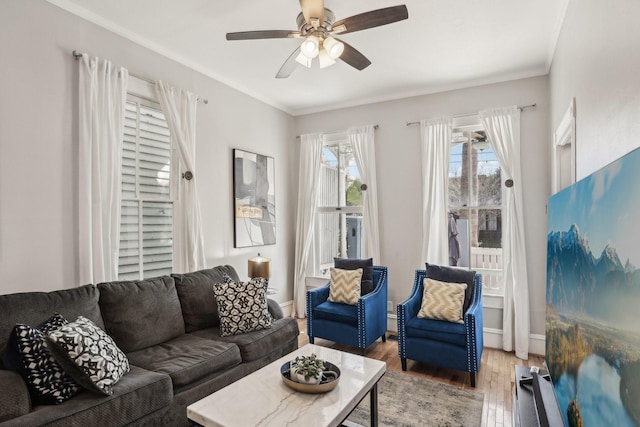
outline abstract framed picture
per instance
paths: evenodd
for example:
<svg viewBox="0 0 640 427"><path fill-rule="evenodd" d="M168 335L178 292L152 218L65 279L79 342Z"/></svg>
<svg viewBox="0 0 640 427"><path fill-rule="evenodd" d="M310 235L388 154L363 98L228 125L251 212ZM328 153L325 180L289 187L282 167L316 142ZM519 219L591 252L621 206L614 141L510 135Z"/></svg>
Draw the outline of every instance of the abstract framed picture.
<svg viewBox="0 0 640 427"><path fill-rule="evenodd" d="M276 244L276 217L275 194L275 158L238 149L233 149L233 158L234 220L234 248L268 245Z"/></svg>

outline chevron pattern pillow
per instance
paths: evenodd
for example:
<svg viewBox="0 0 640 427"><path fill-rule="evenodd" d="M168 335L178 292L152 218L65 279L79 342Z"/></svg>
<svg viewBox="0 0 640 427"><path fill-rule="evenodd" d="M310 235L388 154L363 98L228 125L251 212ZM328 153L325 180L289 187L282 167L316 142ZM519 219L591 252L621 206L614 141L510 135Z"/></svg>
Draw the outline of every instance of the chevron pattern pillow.
<svg viewBox="0 0 640 427"><path fill-rule="evenodd" d="M70 375L84 387L90 390L106 395L113 395L113 387L130 369L127 357L117 346L113 339L104 331L87 318L80 316L76 320L48 334L47 338L50 348L56 359Z"/></svg>
<svg viewBox="0 0 640 427"><path fill-rule="evenodd" d="M61 314L56 313L46 321L35 328L24 324L16 324L9 338L3 359L5 365L21 374L28 386L31 398L35 404L58 404L63 402L78 393L80 386L71 376L67 374L49 351L46 342L46 334L56 330L69 322Z"/></svg>
<svg viewBox="0 0 640 427"><path fill-rule="evenodd" d="M441 320L458 323L464 323L463 316L463 306L467 284L463 283L449 283L437 281L426 277L423 282L424 288L421 308L417 316L423 318Z"/></svg>
<svg viewBox="0 0 640 427"><path fill-rule="evenodd" d="M327 301L356 305L361 293L361 282L363 271L362 267L354 270L345 270L331 267L330 272L331 279L330 284L330 293Z"/></svg>
<svg viewBox="0 0 640 427"><path fill-rule="evenodd" d="M213 290L217 305L220 318L220 335L224 337L252 331L271 328L272 318L268 310L265 282L265 278L255 278L247 282L237 282L230 280L225 283L213 284Z"/></svg>

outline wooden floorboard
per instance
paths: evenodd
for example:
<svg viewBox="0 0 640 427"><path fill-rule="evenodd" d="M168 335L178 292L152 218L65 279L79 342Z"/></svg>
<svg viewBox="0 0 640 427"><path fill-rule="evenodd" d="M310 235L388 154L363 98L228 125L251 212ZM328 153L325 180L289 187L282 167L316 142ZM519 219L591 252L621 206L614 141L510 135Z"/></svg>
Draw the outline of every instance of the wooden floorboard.
<svg viewBox="0 0 640 427"><path fill-rule="evenodd" d="M513 427L513 395L515 387L514 369L516 365L535 366L543 367L543 356L531 355L527 361L517 358L513 352L508 353L498 349L484 348L482 357L480 370L476 378L476 390L484 392L484 400L481 426L486 427ZM387 369L393 371L402 371L396 340L389 339L384 343L379 340L363 351L357 348L338 344L322 339L315 339L316 344L364 355L387 363ZM408 374L418 376L471 389L469 374L444 368L430 366L414 361L407 361ZM306 333L306 319L298 319L300 329L299 346L309 343Z"/></svg>

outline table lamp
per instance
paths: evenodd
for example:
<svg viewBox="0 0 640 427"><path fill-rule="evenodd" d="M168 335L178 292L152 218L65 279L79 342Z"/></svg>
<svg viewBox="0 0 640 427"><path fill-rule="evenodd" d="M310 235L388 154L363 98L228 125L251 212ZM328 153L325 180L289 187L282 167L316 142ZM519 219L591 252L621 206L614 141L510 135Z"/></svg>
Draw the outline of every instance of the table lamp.
<svg viewBox="0 0 640 427"><path fill-rule="evenodd" d="M259 252L256 257L249 258L248 263L248 276L251 278L255 278L260 277L265 278L268 284L270 273L270 265L271 259L261 256Z"/></svg>

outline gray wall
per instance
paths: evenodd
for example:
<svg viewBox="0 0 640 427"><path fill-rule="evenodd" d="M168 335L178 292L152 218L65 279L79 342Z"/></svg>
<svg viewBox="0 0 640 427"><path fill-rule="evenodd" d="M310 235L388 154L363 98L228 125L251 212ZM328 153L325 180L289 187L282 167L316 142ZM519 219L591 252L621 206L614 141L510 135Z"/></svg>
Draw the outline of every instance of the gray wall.
<svg viewBox="0 0 640 427"><path fill-rule="evenodd" d="M546 202L550 186L550 172L547 147L550 139L549 116L548 78L543 76L520 80L349 108L296 117L295 126L297 135L310 132L342 130L355 125L376 124L380 126L376 133L376 148L381 251L381 264L389 267L389 298L396 304L406 298L411 290L415 269L424 267L424 260L420 260L421 236L421 198L420 131L419 126L406 127L406 123L445 114L452 116L477 112L484 108L537 103L537 109L523 111L521 115L521 131L525 213L524 213L532 319L531 333L544 335L544 312L546 269ZM487 308L485 327L502 330L501 310Z"/></svg>
<svg viewBox="0 0 640 427"><path fill-rule="evenodd" d="M636 0L570 0L558 42L550 73L552 131L557 127L572 98L576 98L576 166L578 179L583 178L632 150L640 146L640 24L640 3Z"/></svg>
<svg viewBox="0 0 640 427"><path fill-rule="evenodd" d="M294 239L295 201L293 179L296 161L289 149L294 136L291 116L99 27L46 2L38 0L2 1L0 17L0 188L0 293L40 290L44 291L78 286L77 203L77 107L77 63L71 56L73 49L109 60L147 78L162 79L209 99L209 105L199 104L197 123L197 182L201 205L207 266L229 263L235 266L241 277L246 277L247 258L256 254L259 249L233 249L232 206L232 148L241 148L274 157L276 162L277 245L259 247L260 253L273 259L271 284L280 290L275 299L281 302L291 300Z"/></svg>

